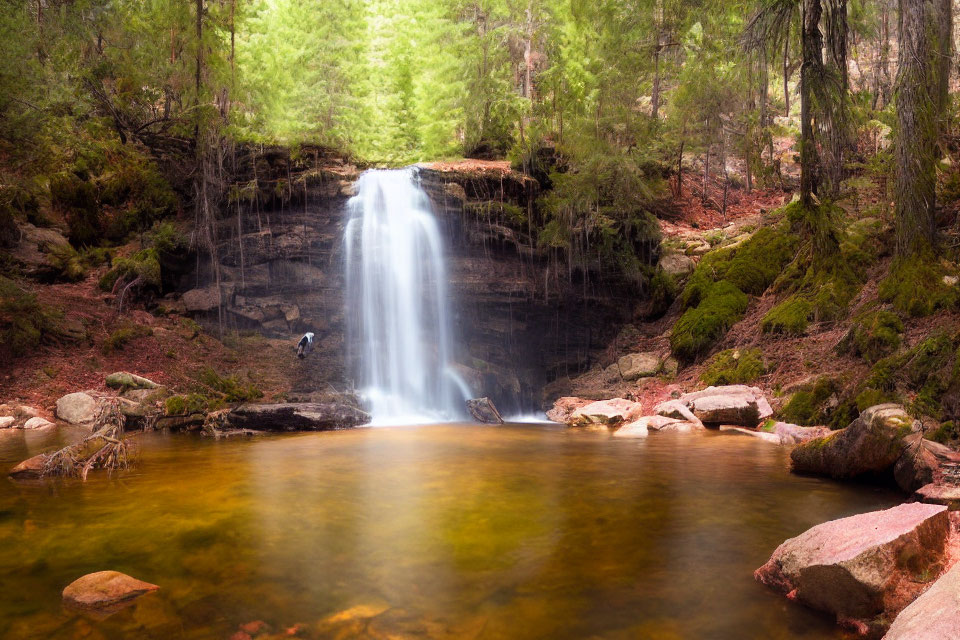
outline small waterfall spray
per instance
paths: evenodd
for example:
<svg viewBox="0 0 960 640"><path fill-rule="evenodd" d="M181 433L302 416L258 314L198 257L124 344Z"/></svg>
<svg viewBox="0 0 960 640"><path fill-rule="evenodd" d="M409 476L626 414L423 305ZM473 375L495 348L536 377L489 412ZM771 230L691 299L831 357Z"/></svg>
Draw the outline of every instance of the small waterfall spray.
<svg viewBox="0 0 960 640"><path fill-rule="evenodd" d="M356 194L348 203L349 216L345 236L348 337L357 385L370 402L374 424L400 424L465 418L464 401L471 391L453 369L446 277L441 236L427 197L418 184L415 169L365 171L356 183Z"/></svg>

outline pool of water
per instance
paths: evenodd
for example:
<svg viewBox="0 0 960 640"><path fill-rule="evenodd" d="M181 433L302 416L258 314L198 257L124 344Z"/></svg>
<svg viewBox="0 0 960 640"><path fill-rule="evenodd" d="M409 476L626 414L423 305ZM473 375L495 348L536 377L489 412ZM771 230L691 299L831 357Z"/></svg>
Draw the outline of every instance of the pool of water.
<svg viewBox="0 0 960 640"><path fill-rule="evenodd" d="M787 450L746 437L715 433L654 435L642 440L626 440L543 425L491 427L443 425L221 440L182 435L144 435L137 469L118 475L49 484L0 483L0 638L228 638L244 623L261 619L277 632L299 624L299 637L442 638L764 638L840 638L832 621L765 590L751 576L781 541L825 520L891 506L898 496L885 490L790 475ZM62 609L59 591L78 576L111 568L160 585L162 589L103 621ZM68 434L0 432L0 466L4 472L24 457L61 443Z"/></svg>

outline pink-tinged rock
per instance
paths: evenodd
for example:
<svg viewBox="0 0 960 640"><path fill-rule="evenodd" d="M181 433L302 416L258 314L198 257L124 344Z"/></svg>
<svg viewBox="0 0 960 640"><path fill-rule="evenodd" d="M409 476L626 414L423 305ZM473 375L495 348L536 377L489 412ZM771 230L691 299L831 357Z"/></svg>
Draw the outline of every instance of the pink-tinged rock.
<svg viewBox="0 0 960 640"><path fill-rule="evenodd" d="M46 464L47 458L46 454L39 454L21 462L10 470L8 474L11 477L17 479L33 479L41 477Z"/></svg>
<svg viewBox="0 0 960 640"><path fill-rule="evenodd" d="M742 385L728 385L717 387L711 386L703 390L682 395L678 401L687 406L700 421L707 424L721 424L754 427L773 414L772 409L759 388Z"/></svg>
<svg viewBox="0 0 960 640"><path fill-rule="evenodd" d="M648 436L649 432L649 417L643 417L621 427L614 432L613 436L619 438L643 438ZM675 420L658 416L656 417L661 419L675 422Z"/></svg>
<svg viewBox="0 0 960 640"><path fill-rule="evenodd" d="M13 427L16 419L12 416L0 416L0 429L5 429Z"/></svg>
<svg viewBox="0 0 960 640"><path fill-rule="evenodd" d="M904 449L894 466L894 477L900 487L905 491L915 491L926 485L938 481L942 475L940 466L944 463L960 463L960 455L945 445L924 439L920 433L912 433L903 439Z"/></svg>
<svg viewBox="0 0 960 640"><path fill-rule="evenodd" d="M883 640L960 640L960 563L937 580L932 587L904 609L896 618L885 636Z"/></svg>
<svg viewBox="0 0 960 640"><path fill-rule="evenodd" d="M39 417L33 417L27 420L23 425L23 429L34 429L51 426L55 425L50 421L38 416Z"/></svg>
<svg viewBox="0 0 960 640"><path fill-rule="evenodd" d="M593 402L592 400L575 397L561 397L555 401L553 407L545 414L550 421L566 424L569 420L572 413L576 410Z"/></svg>
<svg viewBox="0 0 960 640"><path fill-rule="evenodd" d="M888 509L835 520L818 525L780 545L767 563L755 572L755 579L813 608L836 614L839 620L865 631L875 631L875 618L883 613L888 621L928 586L926 582L940 574L947 562L946 545L950 527L947 510L945 506L910 503Z"/></svg>
<svg viewBox="0 0 960 640"><path fill-rule="evenodd" d="M158 589L157 585L152 584L138 580L128 575L114 571L101 571L82 576L66 587L61 594L66 605L84 609L98 609L111 608Z"/></svg>
<svg viewBox="0 0 960 640"><path fill-rule="evenodd" d="M701 431L705 430L704 425L698 421L696 422L682 421L671 423L663 426L658 430L661 432L683 432L683 433L695 431Z"/></svg>
<svg viewBox="0 0 960 640"><path fill-rule="evenodd" d="M635 402L621 398L616 398L609 400L597 401L576 409L570 416L568 422L569 426L599 426L616 427L622 424L631 422L641 415L642 409L640 403Z"/></svg>
<svg viewBox="0 0 960 640"><path fill-rule="evenodd" d="M937 504L947 506L949 510L954 511L960 510L960 486L931 483L922 487L915 492L914 498L922 502L932 504Z"/></svg>
<svg viewBox="0 0 960 640"><path fill-rule="evenodd" d="M736 426L721 425L719 429L722 432L740 435L745 435L768 442L772 444L780 445L781 441L779 436L773 433Z"/></svg>
<svg viewBox="0 0 960 640"><path fill-rule="evenodd" d="M781 444L786 445L793 445L802 443L816 438L823 437L832 433L830 428L822 426L816 426L806 427L784 422L776 422L767 430L778 436Z"/></svg>
<svg viewBox="0 0 960 640"><path fill-rule="evenodd" d="M697 424L702 424L699 419L694 415L686 405L677 400L668 400L657 405L654 410L657 414L662 416L690 422Z"/></svg>

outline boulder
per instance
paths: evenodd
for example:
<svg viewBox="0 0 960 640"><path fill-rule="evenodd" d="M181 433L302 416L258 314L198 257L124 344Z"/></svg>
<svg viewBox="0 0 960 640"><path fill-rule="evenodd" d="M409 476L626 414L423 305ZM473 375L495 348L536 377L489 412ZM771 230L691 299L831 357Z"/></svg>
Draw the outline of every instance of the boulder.
<svg viewBox="0 0 960 640"><path fill-rule="evenodd" d="M221 300L220 293L215 285L194 289L185 292L182 297L183 304L186 310L192 312L202 312L217 309L220 305Z"/></svg>
<svg viewBox="0 0 960 640"><path fill-rule="evenodd" d="M25 429L35 429L49 426L53 426L54 423L39 416L30 418L25 422L22 428Z"/></svg>
<svg viewBox="0 0 960 640"><path fill-rule="evenodd" d="M647 423L642 417L640 420L634 421L621 427L614 432L612 436L619 438L641 438L645 437L649 434Z"/></svg>
<svg viewBox="0 0 960 640"><path fill-rule="evenodd" d="M466 406L470 414L474 419L483 424L503 424L504 420L492 401L487 397L472 399L466 401Z"/></svg>
<svg viewBox="0 0 960 640"><path fill-rule="evenodd" d="M662 255L659 261L659 265L662 270L675 278L682 278L692 273L695 267L695 263L693 259L688 256L678 252L667 252Z"/></svg>
<svg viewBox="0 0 960 640"><path fill-rule="evenodd" d="M867 622L883 614L889 618L908 604L927 586L925 582L941 573L947 560L946 547L950 526L946 506L911 503L827 522L816 526L780 545L767 563L755 572L755 578L764 584L813 608L837 614L838 619L864 632L872 631Z"/></svg>
<svg viewBox="0 0 960 640"><path fill-rule="evenodd" d="M916 490L913 497L921 502L932 504L937 504L947 506L950 511L956 511L960 510L960 486L944 484L930 483Z"/></svg>
<svg viewBox="0 0 960 640"><path fill-rule="evenodd" d="M846 428L799 445L790 452L794 471L824 475L839 479L850 478L867 474L882 474L891 472L906 447L905 438L919 430L919 423L912 419L900 405L887 404L870 407Z"/></svg>
<svg viewBox="0 0 960 640"><path fill-rule="evenodd" d="M703 390L682 395L677 401L687 406L700 421L706 424L721 424L754 427L773 414L772 409L759 388L742 385L729 385L717 387L711 386Z"/></svg>
<svg viewBox="0 0 960 640"><path fill-rule="evenodd" d="M575 410L568 419L568 425L581 427L588 426L599 426L616 427L624 423L629 423L641 415L641 404L621 398L594 402Z"/></svg>
<svg viewBox="0 0 960 640"><path fill-rule="evenodd" d="M80 425L91 425L94 421L98 404L95 398L83 392L75 392L64 396L57 400L55 413L57 417L71 424Z"/></svg>
<svg viewBox="0 0 960 640"><path fill-rule="evenodd" d="M96 610L107 609L115 607L145 594L160 589L157 585L152 584L138 580L128 575L115 571L101 571L82 576L63 589L62 596L64 603L72 607L89 610Z"/></svg>
<svg viewBox="0 0 960 640"><path fill-rule="evenodd" d="M116 389L154 389L159 387L158 384L146 378L127 372L122 371L113 373L107 376L105 380L107 386Z"/></svg>
<svg viewBox="0 0 960 640"><path fill-rule="evenodd" d="M617 365L621 377L627 381L633 381L640 378L654 376L659 372L661 365L661 361L658 355L653 353L632 353L619 358Z"/></svg>
<svg viewBox="0 0 960 640"><path fill-rule="evenodd" d="M13 427L16 419L12 416L4 416L0 418L0 429L5 429Z"/></svg>
<svg viewBox="0 0 960 640"><path fill-rule="evenodd" d="M960 463L960 455L945 445L924 439L920 433L913 433L903 439L904 449L894 466L894 477L900 487L905 491L911 492L936 481L942 476L941 467L945 462L954 465Z"/></svg>
<svg viewBox="0 0 960 640"><path fill-rule="evenodd" d="M369 414L355 407L344 404L332 403L277 403L273 404L244 404L232 410L225 421L230 428L266 431L317 431L347 429L366 424L370 419Z"/></svg>
<svg viewBox="0 0 960 640"><path fill-rule="evenodd" d="M655 407L655 411L658 415L679 420L683 420L697 424L702 424L698 417L694 415L686 405L677 400L669 400L659 404Z"/></svg>
<svg viewBox="0 0 960 640"><path fill-rule="evenodd" d="M12 468L8 473L9 476L16 479L35 479L41 476L46 464L47 458L46 454L39 454L21 462Z"/></svg>
<svg viewBox="0 0 960 640"><path fill-rule="evenodd" d="M558 398L554 403L552 408L546 412L547 418L552 421L566 424L569 420L572 413L576 410L593 402L592 400L569 396Z"/></svg>
<svg viewBox="0 0 960 640"><path fill-rule="evenodd" d="M936 581L929 589L899 613L883 640L960 640L960 564L957 564Z"/></svg>
<svg viewBox="0 0 960 640"><path fill-rule="evenodd" d="M819 426L806 427L784 422L777 422L765 430L778 436L780 445L796 445L817 438L823 437L830 434L831 430L827 427Z"/></svg>

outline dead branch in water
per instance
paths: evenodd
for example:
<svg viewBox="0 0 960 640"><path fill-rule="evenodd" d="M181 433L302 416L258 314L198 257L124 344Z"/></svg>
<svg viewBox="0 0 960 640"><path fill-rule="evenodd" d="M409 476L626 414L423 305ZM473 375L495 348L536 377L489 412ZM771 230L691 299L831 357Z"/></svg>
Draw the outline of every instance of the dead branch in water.
<svg viewBox="0 0 960 640"><path fill-rule="evenodd" d="M85 481L89 472L93 469L128 469L131 463L131 443L123 437L124 428L126 417L121 413L118 399L107 399L99 406L94 422L94 433L79 442L54 452L47 457L41 476L65 476L78 477Z"/></svg>

